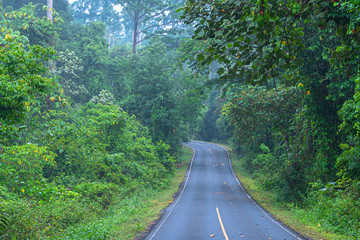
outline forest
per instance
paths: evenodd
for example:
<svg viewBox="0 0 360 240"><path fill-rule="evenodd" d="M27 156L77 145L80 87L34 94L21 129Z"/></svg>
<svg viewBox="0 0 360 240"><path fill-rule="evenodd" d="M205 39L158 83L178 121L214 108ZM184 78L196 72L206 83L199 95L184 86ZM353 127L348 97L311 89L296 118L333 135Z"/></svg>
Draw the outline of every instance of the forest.
<svg viewBox="0 0 360 240"><path fill-rule="evenodd" d="M327 231L356 240L360 235L360 79L359 71L360 45L360 0L354 0L132 0L49 0L0 0L0 239L118 239L116 211L123 212L124 218L134 210L138 200L170 187L178 165L182 165L182 143L192 139L230 144L241 157L242 166L263 189L273 192L277 200L302 219ZM120 239L134 239L132 235Z"/></svg>

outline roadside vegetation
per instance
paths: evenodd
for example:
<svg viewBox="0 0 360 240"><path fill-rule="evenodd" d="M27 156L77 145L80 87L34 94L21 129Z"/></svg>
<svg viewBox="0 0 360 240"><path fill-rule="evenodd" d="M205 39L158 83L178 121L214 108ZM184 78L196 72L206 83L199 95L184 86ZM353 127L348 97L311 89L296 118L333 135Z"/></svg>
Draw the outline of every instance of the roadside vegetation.
<svg viewBox="0 0 360 240"><path fill-rule="evenodd" d="M183 9L182 20L195 27L194 37L205 46L196 56L197 64L207 66L215 71L213 78L205 83L210 86L216 86L222 91L207 102L209 108L206 126L218 135L200 134L207 141L222 141L231 140L234 150L239 154L243 171L254 180L253 189L269 190L274 200L292 211L287 214L298 216L298 221L313 226L323 232L339 234L338 239L358 239L360 235L360 203L359 114L359 21L360 5L358 1L325 0L321 1L249 1L187 1ZM328 235L325 239L335 239Z"/></svg>
<svg viewBox="0 0 360 240"><path fill-rule="evenodd" d="M339 233L328 228L323 228L325 227L320 225L323 220L323 216L319 216L319 212L324 212L324 210L330 212L328 208L324 209L318 209L323 206L315 202L311 203L315 207L312 209L302 209L284 201L279 201L277 193L271 189L265 188L262 183L261 179L257 178L246 169L244 159L229 146L226 146L227 149L231 158L234 171L241 182L246 191L252 196L255 201L280 221L291 228L304 236L315 240L326 239L336 240L345 239L356 239L356 237L352 237L348 235ZM307 201L315 201L315 199L310 199Z"/></svg>
<svg viewBox="0 0 360 240"><path fill-rule="evenodd" d="M105 37L108 26L100 22L90 22L86 24L78 24L73 21L68 1L55 1L55 10L43 5L42 0L31 4L26 1L1 1L0 10L0 225L0 239L131 239L147 228L148 224L158 217L161 210L168 205L177 190L187 168L188 160L184 160L182 143L188 139L189 123L200 115L202 96L196 94L195 90L202 80L196 79L182 63L176 45L177 39L166 40L155 37L147 39L147 44L133 53L130 45L111 47ZM53 11L51 20L46 15L49 9Z"/></svg>
<svg viewBox="0 0 360 240"><path fill-rule="evenodd" d="M107 239L115 236L130 239L143 230L165 203L173 193L169 186L177 188L179 177L186 168L182 155L182 143L192 138L220 142L230 142L241 159L241 177L250 188L265 190L276 202L302 222L320 231L314 238L336 239L335 235L321 235L324 231L349 239L356 239L360 234L360 227L359 88L360 5L357 0L299 0L295 1L261 0L238 1L232 0L193 1L173 0L126 0L77 0L71 4L66 0L47 1L41 0L0 0L0 239L64 239ZM154 205L158 207L148 213L142 210ZM124 221L134 225L125 228Z"/></svg>

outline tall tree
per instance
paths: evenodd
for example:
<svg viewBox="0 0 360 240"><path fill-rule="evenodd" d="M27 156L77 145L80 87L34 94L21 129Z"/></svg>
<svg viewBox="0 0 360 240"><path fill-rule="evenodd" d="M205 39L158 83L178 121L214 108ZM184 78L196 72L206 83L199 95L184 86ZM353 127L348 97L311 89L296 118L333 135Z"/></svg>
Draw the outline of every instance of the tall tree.
<svg viewBox="0 0 360 240"><path fill-rule="evenodd" d="M75 52L75 55L79 57L82 60L84 68L82 73L79 78L73 79L77 85L84 85L89 92L91 97L97 94L104 88L104 82L106 79L106 67L108 56L108 45L106 40L104 37L106 29L105 23L97 22L92 22L86 25L74 24L71 28L68 34L69 38L63 41L62 49L68 49Z"/></svg>
<svg viewBox="0 0 360 240"><path fill-rule="evenodd" d="M99 1L95 0L78 0L71 5L74 11L74 18L75 22L80 22L78 23L85 24L91 22L101 21L107 26L107 30L106 34L108 38L109 46L112 42L122 34L122 28L121 17L119 13L115 10L114 5L114 0L103 0Z"/></svg>
<svg viewBox="0 0 360 240"><path fill-rule="evenodd" d="M137 46L145 38L141 37L146 33L146 31L152 28L157 27L165 26L166 24L163 20L164 18L173 6L171 0L116 0L123 8L123 13L130 17L133 22L133 33L132 46L133 52L135 55Z"/></svg>
<svg viewBox="0 0 360 240"><path fill-rule="evenodd" d="M190 76L190 72L180 69L175 65L176 61L176 54L165 47L165 44L157 39L151 39L150 44L139 50L139 54L135 55L132 54L133 59L128 67L129 88L129 94L128 98L124 100L122 105L127 112L135 115L142 123L148 127L154 141L162 141L170 145L172 153L175 154L179 151L181 144L187 138L186 133L188 125L196 119L199 114L202 107L201 100L201 96L196 94L195 89L199 87L199 82Z"/></svg>

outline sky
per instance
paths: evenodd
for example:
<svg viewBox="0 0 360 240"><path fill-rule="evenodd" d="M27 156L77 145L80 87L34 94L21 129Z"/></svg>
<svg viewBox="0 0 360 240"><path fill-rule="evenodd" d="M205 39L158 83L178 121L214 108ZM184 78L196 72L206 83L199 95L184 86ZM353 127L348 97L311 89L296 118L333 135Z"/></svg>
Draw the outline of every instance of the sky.
<svg viewBox="0 0 360 240"><path fill-rule="evenodd" d="M120 5L117 5L113 8L117 11L120 12L121 8ZM77 0L69 0L67 1L71 4Z"/></svg>

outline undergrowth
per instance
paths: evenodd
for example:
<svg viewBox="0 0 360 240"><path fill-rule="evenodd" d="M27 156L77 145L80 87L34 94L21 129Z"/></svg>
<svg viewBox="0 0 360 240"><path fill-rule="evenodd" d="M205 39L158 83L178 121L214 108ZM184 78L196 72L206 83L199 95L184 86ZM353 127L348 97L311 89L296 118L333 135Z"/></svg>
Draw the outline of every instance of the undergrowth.
<svg viewBox="0 0 360 240"><path fill-rule="evenodd" d="M107 239L133 239L139 234L147 229L150 223L157 219L161 210L168 206L183 179L192 155L192 150L184 146L183 153L173 173L167 180L169 184L163 188L150 188L145 185L137 184L129 184L125 186L121 186L110 183L102 182L82 183L74 184L74 189L60 192L57 197L50 201L32 201L7 191L5 187L0 187L0 200L1 213L6 213L7 219L6 225L1 225L0 239L92 239L96 240Z"/></svg>
<svg viewBox="0 0 360 240"><path fill-rule="evenodd" d="M245 188L259 204L281 221L298 232L312 239L325 240L355 240L360 239L359 223L360 217L360 200L355 201L347 192L336 189L336 185L330 185L324 186L313 184L311 193L301 205L289 203L278 197L276 191L268 188L264 180L265 176L252 173L246 170L246 162L236 152L231 150L231 147L227 147L230 154L235 172Z"/></svg>

